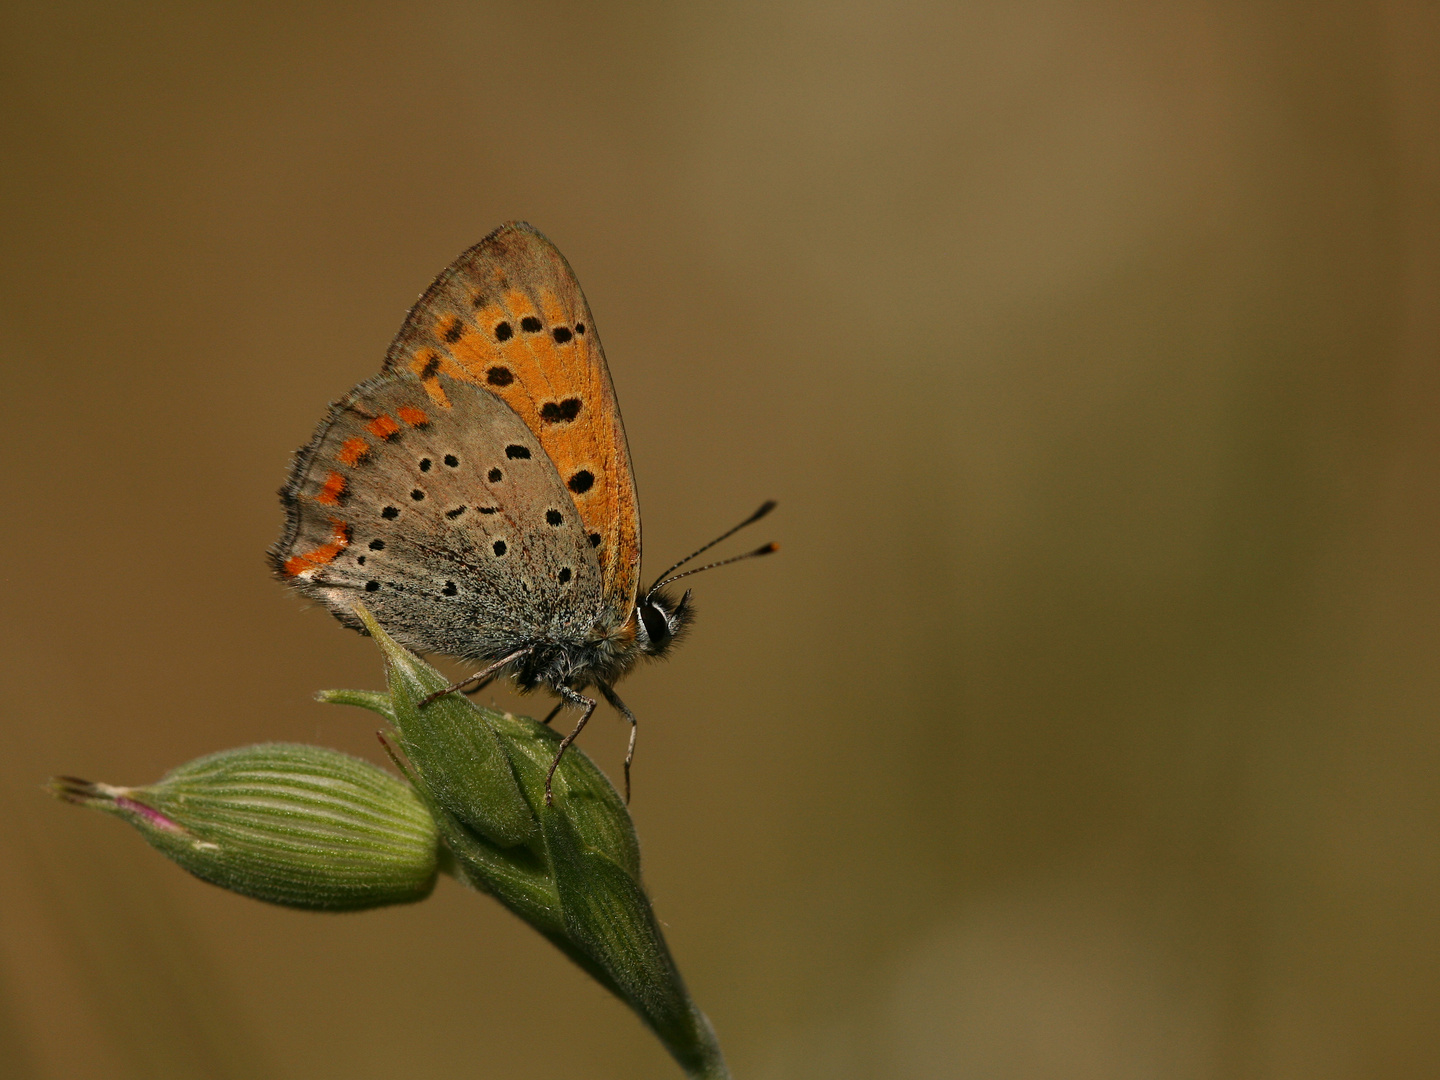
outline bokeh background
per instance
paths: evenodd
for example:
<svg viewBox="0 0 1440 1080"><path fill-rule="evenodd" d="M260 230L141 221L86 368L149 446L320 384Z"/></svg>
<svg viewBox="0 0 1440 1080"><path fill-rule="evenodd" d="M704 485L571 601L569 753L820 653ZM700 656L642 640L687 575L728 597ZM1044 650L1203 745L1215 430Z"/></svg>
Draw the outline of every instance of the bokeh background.
<svg viewBox="0 0 1440 1080"><path fill-rule="evenodd" d="M749 541L778 538L782 554L696 581L702 621L674 660L631 676L624 693L642 719L634 804L650 887L680 963L741 1079L1423 1078L1440 1073L1440 364L1440 12L1433 3L769 0L745 3L5 3L0 10L0 315L3 319L3 735L0 756L0 1073L15 1078L668 1077L675 1067L629 1013L500 907L445 880L424 905L336 918L265 908L186 877L118 823L50 801L40 786L54 772L139 784L196 755L257 740L310 740L378 759L370 715L312 703L319 687L380 685L375 648L269 579L261 555L281 526L274 491L329 400L374 372L407 307L439 268L506 218L527 218L551 235L578 270L603 335L634 451L651 572L773 497L782 507ZM582 745L614 774L624 726L604 712Z"/></svg>

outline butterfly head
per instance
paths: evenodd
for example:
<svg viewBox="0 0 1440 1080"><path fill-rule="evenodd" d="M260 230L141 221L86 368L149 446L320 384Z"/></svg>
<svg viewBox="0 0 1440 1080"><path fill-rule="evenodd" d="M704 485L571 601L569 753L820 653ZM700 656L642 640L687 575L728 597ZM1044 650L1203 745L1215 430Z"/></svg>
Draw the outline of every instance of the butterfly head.
<svg viewBox="0 0 1440 1080"><path fill-rule="evenodd" d="M691 604L691 591L687 589L678 602L669 594L652 589L637 605L636 642L644 655L657 658L662 657L683 636L693 619L694 610Z"/></svg>

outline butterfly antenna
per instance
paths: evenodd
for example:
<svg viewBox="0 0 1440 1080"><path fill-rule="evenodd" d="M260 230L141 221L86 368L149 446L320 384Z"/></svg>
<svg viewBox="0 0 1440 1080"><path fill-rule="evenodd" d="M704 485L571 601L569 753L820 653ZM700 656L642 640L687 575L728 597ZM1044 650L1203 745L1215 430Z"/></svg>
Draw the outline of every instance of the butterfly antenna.
<svg viewBox="0 0 1440 1080"><path fill-rule="evenodd" d="M767 500L760 508L747 518L721 535L690 554L673 565L660 575L656 582L646 593L647 598L663 585L678 578L668 577L676 570L719 543L769 514L778 504L773 500ZM730 559L678 575L681 577L730 562L737 560ZM737 558L745 558L769 552L762 549Z"/></svg>
<svg viewBox="0 0 1440 1080"><path fill-rule="evenodd" d="M648 596L663 586L680 579L711 569L754 557L765 555L778 551L779 545L773 541L751 552L701 566L658 581L649 591Z"/></svg>

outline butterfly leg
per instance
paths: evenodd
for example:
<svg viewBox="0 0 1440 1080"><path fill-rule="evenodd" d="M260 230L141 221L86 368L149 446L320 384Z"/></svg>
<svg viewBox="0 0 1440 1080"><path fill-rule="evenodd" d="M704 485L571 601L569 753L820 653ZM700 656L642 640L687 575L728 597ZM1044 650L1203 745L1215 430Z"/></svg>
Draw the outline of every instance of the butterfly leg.
<svg viewBox="0 0 1440 1080"><path fill-rule="evenodd" d="M563 738L546 777L545 788L545 801L547 806L553 805L553 797L551 787L553 776L566 750L580 733L597 706L597 702L562 684L554 688L567 703L583 709L582 715L571 733Z"/></svg>
<svg viewBox="0 0 1440 1080"><path fill-rule="evenodd" d="M628 749L624 764L625 796L625 801L628 806L631 796L630 773L631 764L633 760L638 726L636 718L631 710L622 701L610 686L600 683L599 688L602 694L610 705L618 711L628 721L631 726Z"/></svg>
<svg viewBox="0 0 1440 1080"><path fill-rule="evenodd" d="M548 727L567 702L563 699L555 705L555 706L542 722Z"/></svg>
<svg viewBox="0 0 1440 1080"><path fill-rule="evenodd" d="M424 707L438 699L459 690L470 683L478 680L483 681L492 677L506 665L524 656L530 652L533 646L526 646L493 663L480 672L451 685L424 698L420 703L420 707Z"/></svg>

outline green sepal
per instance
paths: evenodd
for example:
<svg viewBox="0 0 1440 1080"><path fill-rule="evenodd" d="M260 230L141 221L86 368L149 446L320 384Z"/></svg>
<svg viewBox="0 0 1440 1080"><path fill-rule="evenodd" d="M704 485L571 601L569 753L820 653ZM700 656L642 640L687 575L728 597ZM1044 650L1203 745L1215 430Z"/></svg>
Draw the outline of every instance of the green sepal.
<svg viewBox="0 0 1440 1080"><path fill-rule="evenodd" d="M480 836L505 849L523 844L537 834L538 828L532 809L521 793L508 753L488 718L459 693L448 694L422 706L423 700L450 685L443 675L389 638L360 603L354 609L384 654L393 720L398 742L434 800Z"/></svg>
<svg viewBox="0 0 1440 1080"><path fill-rule="evenodd" d="M729 1076L715 1036L707 1018L692 1003L639 880L607 855L587 845L557 796L557 807L540 815L551 860L568 942L588 959L587 970L600 969L605 977L596 976L640 1015L690 1076L719 1077Z"/></svg>
<svg viewBox="0 0 1440 1080"><path fill-rule="evenodd" d="M354 910L422 900L433 890L440 846L436 824L414 789L371 763L322 747L270 743L225 751L182 764L152 786L125 788L64 777L51 781L51 791L64 800L115 814L136 827L150 844L197 877L250 897L285 906L324 910Z"/></svg>
<svg viewBox="0 0 1440 1080"><path fill-rule="evenodd" d="M389 694L377 691L351 690L320 690L315 696L317 701L331 704L348 705L368 709L384 717L393 724L395 719L394 709Z"/></svg>
<svg viewBox="0 0 1440 1080"><path fill-rule="evenodd" d="M638 840L626 805L605 774L573 743L566 751L553 777L552 789L556 804L562 807L569 822L587 846L606 854L636 880L640 879L640 856ZM539 819L545 811L545 780L563 737L559 732L530 718L482 709L505 744L527 800Z"/></svg>
<svg viewBox="0 0 1440 1080"><path fill-rule="evenodd" d="M545 781L562 735L535 720L480 707L455 693L421 708L418 701L447 685L444 676L394 642L356 606L385 654L390 675L390 709L376 697L353 691L327 691L322 700L358 705L394 719L398 743L409 762L396 759L433 815L454 864L444 867L460 881L491 895L538 930L584 970L636 1011L691 1077L721 1078L729 1076L711 1026L689 997L641 883L639 846L628 809L603 772L575 745L568 748L553 776L554 806L545 805ZM514 787L500 781L508 774L492 762L483 778L436 757L458 742L457 729L466 728L496 739ZM494 821L503 814L514 820L510 799L519 796L534 830L522 840L506 843L496 839ZM443 726L431 719L445 705ZM439 726L440 732L425 732L426 725ZM488 746L476 733L473 741Z"/></svg>
<svg viewBox="0 0 1440 1080"><path fill-rule="evenodd" d="M418 797L424 802L436 823L451 860L441 868L464 884L495 897L514 912L548 936L563 931L563 922L551 872L538 836L527 845L500 847L470 828L438 803L427 790L423 779L410 772L408 763L396 757L396 764L411 779Z"/></svg>

